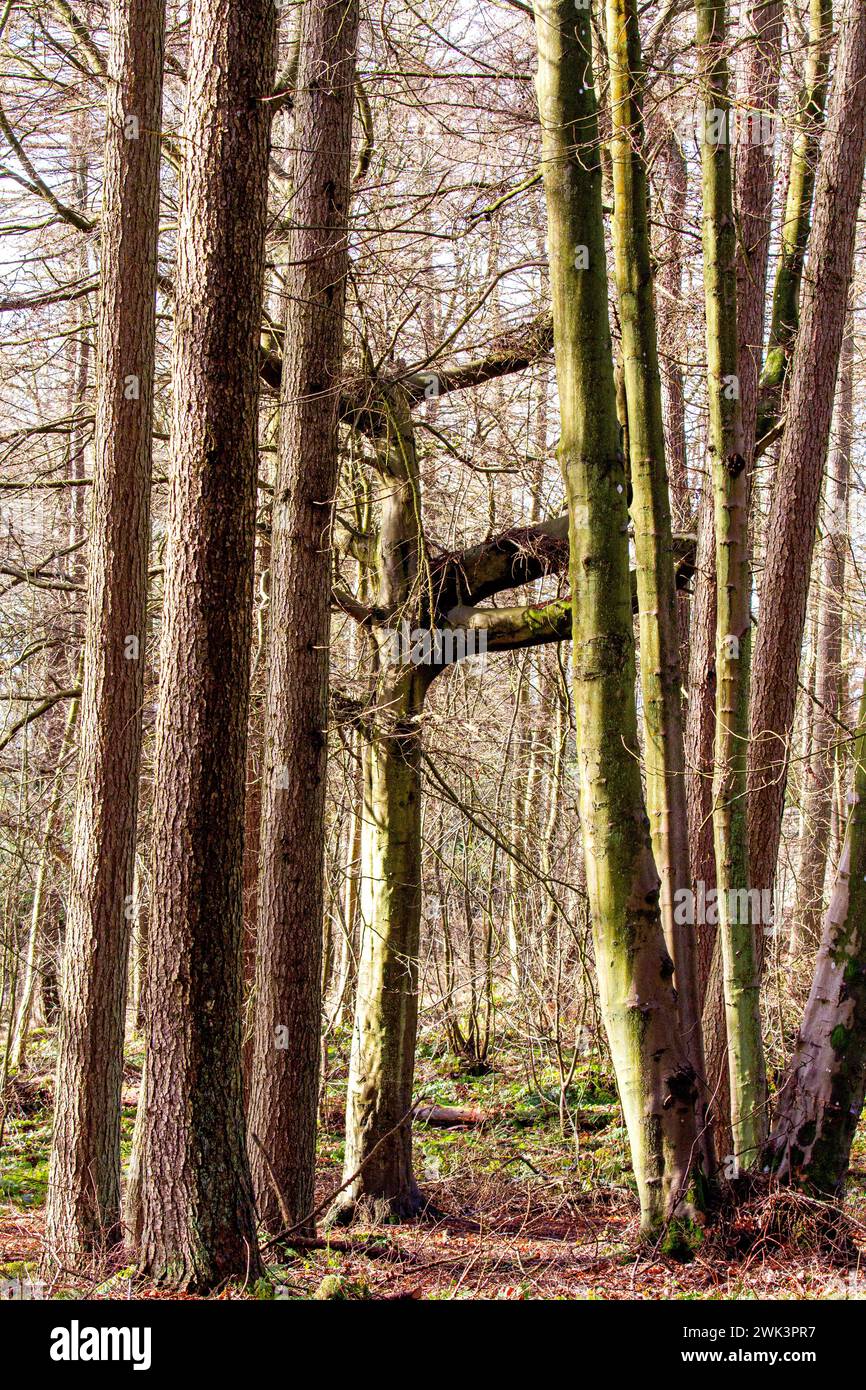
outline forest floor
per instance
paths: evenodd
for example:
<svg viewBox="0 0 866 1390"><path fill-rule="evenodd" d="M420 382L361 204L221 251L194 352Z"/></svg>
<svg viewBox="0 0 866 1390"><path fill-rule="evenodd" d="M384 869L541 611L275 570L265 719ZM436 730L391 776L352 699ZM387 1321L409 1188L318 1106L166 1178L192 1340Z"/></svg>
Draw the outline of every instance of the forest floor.
<svg viewBox="0 0 866 1390"><path fill-rule="evenodd" d="M470 1076L433 1039L421 1046L418 1073L420 1103L471 1108L483 1112L485 1122L456 1129L415 1125L415 1161L419 1183L441 1215L421 1222L335 1231L317 1248L284 1250L279 1264L266 1263L267 1278L252 1285L231 1284L214 1298L475 1299L866 1299L866 1171L866 1132L855 1143L843 1237L822 1235L802 1201L779 1192L746 1202L720 1223L710 1223L688 1262L673 1259L638 1243L636 1201L624 1128L610 1078L592 1060L579 1065L563 1097L553 1071L533 1072L519 1043L499 1044L492 1071ZM53 1038L36 1038L27 1072L11 1082L0 1170L0 1284L38 1279L51 1124ZM348 1038L336 1036L328 1049L328 1076L324 1094L317 1200L324 1204L340 1185ZM130 1254L121 1247L86 1271L68 1272L40 1293L54 1298L166 1297L135 1279ZM124 1086L123 1153L128 1158L142 1057L138 1049L129 1054Z"/></svg>

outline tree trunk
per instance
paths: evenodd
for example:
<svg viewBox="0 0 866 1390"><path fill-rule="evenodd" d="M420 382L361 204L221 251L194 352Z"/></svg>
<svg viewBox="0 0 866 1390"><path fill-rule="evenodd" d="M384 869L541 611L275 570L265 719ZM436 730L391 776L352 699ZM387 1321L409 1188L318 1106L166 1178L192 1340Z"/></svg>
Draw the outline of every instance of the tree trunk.
<svg viewBox="0 0 866 1390"><path fill-rule="evenodd" d="M757 426L759 381L763 348L768 257L773 214L774 142L762 124L769 118L773 123L778 104L783 24L783 0L751 0L745 20L745 57L741 91L739 131L743 131L743 112L747 113L745 135L738 140L735 187L737 227L736 278L739 383L744 457L753 461ZM722 1161L734 1148L730 1117L731 1108L721 944L716 929L700 927L699 970L704 1007L703 1026L707 1081L714 1114L717 1157ZM696 790L691 820L693 838L701 847L702 872L694 874L706 887L716 887L712 831L711 756L701 764L708 774ZM712 653L715 643L715 568L700 581L701 603L694 605L703 640L696 677L699 685L712 679L701 662ZM715 722L715 705L712 696L695 716L704 723L706 753L712 753L711 721ZM753 477L747 479L750 513ZM760 958L762 941L756 937L755 948ZM712 636L707 628L712 609ZM712 516L706 518L714 536ZM761 121L757 129L750 123Z"/></svg>
<svg viewBox="0 0 866 1390"><path fill-rule="evenodd" d="M695 1147L695 1076L679 1043L671 961L665 946L658 905L659 883L653 859L637 759L634 650L628 565L626 475L619 444L609 325L597 123L591 61L590 15L565 0L538 0L535 10L539 62L536 83L541 124L556 362L561 418L560 457L569 509L574 669L573 682L580 774L580 804L601 1002L629 1134L644 1234L656 1233L666 1218L683 1209L691 1182Z"/></svg>
<svg viewBox="0 0 866 1390"><path fill-rule="evenodd" d="M748 556L748 476L739 386L735 251L736 239L733 213L730 146L726 138L712 139L709 120L702 133L703 235L710 434L716 552L716 716L712 815L724 984L734 1148L738 1161L750 1163L758 1156L765 1132L765 1083L754 921L740 921L740 894L749 887L744 798L748 723L748 661L750 630L750 582ZM705 109L728 114L730 109L726 52L727 0L696 0L699 61Z"/></svg>
<svg viewBox="0 0 866 1390"><path fill-rule="evenodd" d="M376 691L377 716L365 753L364 803L362 837L361 936L354 1025L348 1086L344 1178L358 1174L339 1198L332 1219L345 1222L359 1210L376 1217L386 1214L404 1220L417 1215L426 1204L414 1178L412 1163L412 1102L418 1007L418 962L421 914L421 828L420 721L428 679L425 673L407 666L385 671Z"/></svg>
<svg viewBox="0 0 866 1390"><path fill-rule="evenodd" d="M148 979L148 1022L140 1264L143 1275L179 1288L203 1291L231 1276L254 1277L260 1272L250 1174L245 1146L241 1072L243 831L257 472L258 348L261 324L270 114L275 58L274 11L269 0L192 0L182 190L179 216L173 372L172 468L158 710Z"/></svg>
<svg viewBox="0 0 866 1390"><path fill-rule="evenodd" d="M31 908L31 917L25 962L25 971L12 1033L9 1061L10 1068L20 1069L25 1062L32 1010L40 962L44 959L43 922L47 892L48 871L51 863L56 822L62 798L65 762L71 750L80 702L75 699L70 702L57 761L57 768L51 790Z"/></svg>
<svg viewBox="0 0 866 1390"><path fill-rule="evenodd" d="M120 1159L120 1108L131 894L133 885L144 672L154 367L164 6L161 0L117 0L111 11L107 117L101 226L101 288L98 336L96 430L89 555L88 608L80 721L80 745L68 917L63 965L54 1126L47 1212L46 1244L54 1257L71 1260L91 1245L119 1237Z"/></svg>
<svg viewBox="0 0 866 1390"><path fill-rule="evenodd" d="M773 890L785 796L788 741L792 727L821 487L831 426L837 369L845 324L857 219L866 152L866 104L861 97L866 74L866 8L857 3L850 5L842 24L838 62L816 187L814 224L810 244L810 271L805 284L801 319L791 376L785 425L767 533L768 538L755 649L749 778L749 825L754 887Z"/></svg>
<svg viewBox="0 0 866 1390"><path fill-rule="evenodd" d="M654 857L661 882L661 916L667 947L674 964L674 981L682 1041L694 1072L702 1087L704 1067L693 926L675 906L691 891L676 590L649 225L642 108L643 69L636 0L607 0L607 47L610 72L614 201L613 237L622 339L639 608L640 672L643 706L646 797Z"/></svg>
<svg viewBox="0 0 866 1390"><path fill-rule="evenodd" d="M358 24L358 0L313 0L303 9L300 64L295 101L295 127L301 137L293 162L292 239L287 258L287 312L281 395L280 455L273 507L270 658L266 715L255 1054L249 1129L259 1139L252 1153L252 1169L261 1220L272 1233L284 1228L281 1204L305 1234L313 1231L306 1219L313 1206L321 1015L321 988L331 566L331 507L338 480L337 426L342 356L355 55Z"/></svg>
<svg viewBox="0 0 866 1390"><path fill-rule="evenodd" d="M745 47L736 167L735 200L738 239L737 252L737 307L739 378L745 458L752 461L756 437L758 404L758 389L763 351L768 260L772 224L775 163L775 141L763 124L769 121L775 136L775 118L778 108L784 12L783 0L750 0L745 30L748 37ZM747 116L747 127L743 132L743 116ZM761 122L757 129L748 122Z"/></svg>
<svg viewBox="0 0 866 1390"><path fill-rule="evenodd" d="M799 872L790 946L791 956L796 958L802 948L813 949L817 945L823 913L823 898L834 789L836 750L840 737L842 632L847 536L847 501L853 430L853 326L850 319L843 346L836 400L836 443L829 471L824 541L819 594L815 702L811 717L811 750L806 770L806 790L803 798Z"/></svg>
<svg viewBox="0 0 866 1390"><path fill-rule="evenodd" d="M769 1150L776 1174L832 1197L841 1193L866 1090L866 816L866 692L864 688L854 749L855 782L854 805L823 931L811 991L789 1068L780 1089Z"/></svg>
<svg viewBox="0 0 866 1390"><path fill-rule="evenodd" d="M809 0L809 44L802 87L799 94L795 134L791 152L786 200L781 229L781 246L775 281L767 356L761 376L760 416L757 427L760 438L769 427L779 408L781 392L797 333L804 262L809 239L816 168L826 99L832 29L832 0Z"/></svg>

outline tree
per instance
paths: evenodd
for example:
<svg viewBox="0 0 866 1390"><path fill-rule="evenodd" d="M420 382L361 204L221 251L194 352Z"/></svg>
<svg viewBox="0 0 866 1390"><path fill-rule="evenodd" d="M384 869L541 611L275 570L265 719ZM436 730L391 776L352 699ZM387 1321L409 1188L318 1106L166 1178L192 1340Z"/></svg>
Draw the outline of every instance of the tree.
<svg viewBox="0 0 866 1390"><path fill-rule="evenodd" d="M736 1158L749 1164L757 1156L765 1131L765 1081L758 986L755 926L749 913L744 923L735 907L740 893L749 886L745 802L751 590L748 555L748 473L739 386L735 246L729 130L730 107L726 51L727 0L696 0L698 58L704 103L701 141L704 273L709 405L709 440L713 482L716 574L716 715L712 814L730 1080L732 1128Z"/></svg>
<svg viewBox="0 0 866 1390"><path fill-rule="evenodd" d="M661 881L660 907L666 942L674 965L674 983L684 1046L699 1085L703 1086L704 1064L693 927L675 911L678 895L691 890L676 587L648 212L648 193L644 149L641 40L634 0L607 0L607 47L610 72L614 201L613 235L621 330L640 624L640 672L643 706L646 795L655 862Z"/></svg>
<svg viewBox="0 0 866 1390"><path fill-rule="evenodd" d="M157 1281L200 1291L231 1275L255 1275L260 1268L244 1127L240 1058L243 819L257 471L258 348L261 325L271 95L275 68L274 10L269 0L194 0L191 11L175 300L170 494L159 695L147 986L146 1110L143 1140L141 1270Z"/></svg>
<svg viewBox="0 0 866 1390"><path fill-rule="evenodd" d="M749 784L749 811L754 886L771 889L776 869L787 774L788 744L795 708L799 657L803 636L822 479L827 456L840 351L843 339L866 151L866 108L860 97L866 73L866 16L860 5L849 5L841 21L838 57L816 186L809 273L805 280L797 344L790 373L786 416L767 531L767 546L754 657Z"/></svg>
<svg viewBox="0 0 866 1390"><path fill-rule="evenodd" d="M591 63L590 18L564 0L538 0L535 9L538 56L536 86L541 126L556 364L562 432L558 449L568 503L573 656L573 688L580 774L580 805L601 1003L626 1120L641 1204L642 1231L649 1234L682 1208L691 1189L695 1143L695 1075L678 1043L671 961L665 948L658 906L659 887L635 754L637 743L624 461L619 445L608 314L597 121Z"/></svg>
<svg viewBox="0 0 866 1390"><path fill-rule="evenodd" d="M120 1159L120 1112L127 963L135 855L150 521L151 441L153 408L164 0L112 4L107 80L107 114L101 226L101 273L94 480L90 520L88 608L80 721L80 746L68 921L63 967L55 1113L47 1221L48 1248L61 1260L73 1258L89 1246L119 1237Z"/></svg>
<svg viewBox="0 0 866 1390"><path fill-rule="evenodd" d="M256 1141L251 1158L260 1215L268 1230L281 1230L287 1217L305 1231L313 1204L320 1033L331 574L331 513L338 480L337 436L341 389L355 57L358 26L358 0L312 0L302 11L299 70L294 102L296 129L301 133L292 167L292 229L287 255L285 346L282 358L280 452L272 509L271 628L256 985L256 1037L250 1127Z"/></svg>
<svg viewBox="0 0 866 1390"><path fill-rule="evenodd" d="M855 771L854 802L822 934L810 994L788 1069L781 1084L768 1152L776 1176L808 1187L832 1198L842 1193L850 1158L851 1146L863 1107L866 1084L866 952L863 925L866 915L866 694L864 690L853 749Z"/></svg>
<svg viewBox="0 0 866 1390"><path fill-rule="evenodd" d="M806 773L806 791L803 799L798 882L791 929L790 954L796 959L801 949L814 949L820 935L837 761L837 747L845 734L839 717L842 709L841 671L847 537L847 508L853 429L853 332L850 321L843 344L836 400L836 439L829 467L818 602L815 701L810 722L810 755Z"/></svg>

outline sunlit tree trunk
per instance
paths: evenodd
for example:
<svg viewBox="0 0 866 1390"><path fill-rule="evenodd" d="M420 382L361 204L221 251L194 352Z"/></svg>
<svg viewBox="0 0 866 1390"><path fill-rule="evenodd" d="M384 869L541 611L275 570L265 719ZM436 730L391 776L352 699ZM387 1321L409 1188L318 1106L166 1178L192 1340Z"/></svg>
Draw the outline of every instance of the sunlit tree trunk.
<svg viewBox="0 0 866 1390"><path fill-rule="evenodd" d="M134 868L145 656L147 572L150 537L151 438L153 406L164 6L161 0L118 1L111 8L101 232L101 287L96 366L97 402L89 552L88 605L71 878L62 978L55 1113L47 1211L47 1247L57 1258L73 1258L88 1246L120 1237L120 1108L129 935Z"/></svg>
<svg viewBox="0 0 866 1390"><path fill-rule="evenodd" d="M758 1156L765 1131L765 1080L761 1028L755 925L750 914L737 911L738 895L749 887L745 805L750 619L750 581L748 555L748 475L739 387L735 245L730 144L718 117L726 123L730 109L726 51L727 0L696 0L697 38L705 118L701 141L705 304L707 336L710 454L713 481L716 571L716 719L714 749L713 828L731 1094L731 1117L737 1160L750 1163Z"/></svg>
<svg viewBox="0 0 866 1390"><path fill-rule="evenodd" d="M853 751L855 771L854 804L824 926L810 994L789 1067L780 1089L769 1149L775 1174L834 1197L842 1191L866 1090L866 836L866 694L864 690Z"/></svg>
<svg viewBox="0 0 866 1390"><path fill-rule="evenodd" d="M646 797L654 856L661 883L661 917L668 949L674 963L674 981L683 1042L697 1079L702 1083L704 1068L695 954L694 914L675 911L691 888L675 576L649 225L642 108L643 72L636 0L607 0L607 48L610 73L614 202L613 233L627 411L640 630L640 673L643 703Z"/></svg>
<svg viewBox="0 0 866 1390"><path fill-rule="evenodd" d="M850 321L843 345L836 399L836 441L828 471L823 548L818 601L815 703L811 715L811 750L805 770L806 788L803 797L799 871L790 945L791 955L796 957L802 948L813 949L817 943L823 912L823 899L834 789L836 747L845 735L840 725L842 638L847 537L847 504L853 430L853 327Z"/></svg>
<svg viewBox="0 0 866 1390"><path fill-rule="evenodd" d="M790 373L786 416L767 531L767 545L755 646L749 780L750 845L754 887L771 891L775 875L785 795L789 739L792 727L821 488L830 435L837 370L844 331L866 148L866 103L862 99L866 70L866 9L859 3L849 6L842 23L836 72L816 184L814 222L810 240L810 269L805 281L797 344Z"/></svg>
<svg viewBox="0 0 866 1390"><path fill-rule="evenodd" d="M785 379L798 328L804 261L810 233L813 195L827 89L833 16L832 0L809 0L809 36L803 83L799 93L794 137L790 159L786 199L781 228L781 246L774 287L768 349L761 377L761 398L757 433L760 438L770 425L780 403L780 390Z"/></svg>
<svg viewBox="0 0 866 1390"><path fill-rule="evenodd" d="M548 244L561 427L559 451L569 509L574 667L573 683L580 775L580 806L601 1001L628 1130L645 1234L653 1232L682 1205L690 1185L695 1157L695 1077L679 1042L670 957L665 947L658 902L659 888L637 762L634 650L628 568L626 474L619 443L608 314L598 135L591 63L590 16L566 0L538 0L535 11L538 57L536 84L542 132L543 174L548 216Z"/></svg>
<svg viewBox="0 0 866 1390"><path fill-rule="evenodd" d="M152 890L147 987L146 1107L142 1148L142 1220L139 1269L151 1279L185 1289L207 1290L222 1279L259 1273L252 1189L245 1144L241 1072L243 831L257 476L258 349L261 325L270 115L275 59L274 8L269 0L193 0L190 19L182 194L179 214L173 369L172 467L157 727Z"/></svg>
<svg viewBox="0 0 866 1390"><path fill-rule="evenodd" d="M313 1202L320 1034L331 563L331 507L338 480L337 429L342 357L354 78L358 22L357 0L313 0L304 7L293 120L300 136L293 160L292 236L286 259L287 315L281 391L280 451L272 521L271 619L262 822L262 862L256 981L256 1034L250 1128L255 1137L251 1158L259 1211L267 1230L284 1227L284 1212L305 1230Z"/></svg>

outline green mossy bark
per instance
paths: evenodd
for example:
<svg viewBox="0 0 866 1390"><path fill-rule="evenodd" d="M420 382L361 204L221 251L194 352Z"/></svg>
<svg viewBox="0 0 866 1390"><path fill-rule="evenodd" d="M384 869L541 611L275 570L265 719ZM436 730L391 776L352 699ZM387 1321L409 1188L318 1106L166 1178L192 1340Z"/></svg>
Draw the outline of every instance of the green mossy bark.
<svg viewBox="0 0 866 1390"><path fill-rule="evenodd" d="M598 134L591 56L590 16L567 0L536 0L535 13L538 53L537 93L542 132L542 166L548 218L548 246L561 422L560 459L568 502L573 613L573 685L580 779L580 810L601 1004L629 1135L644 1234L653 1234L685 1204L695 1152L695 1076L679 1044L671 961L665 945L659 910L659 881L654 863L638 765L634 643L628 563L626 467L620 450L609 326Z"/></svg>
<svg viewBox="0 0 866 1390"><path fill-rule="evenodd" d="M693 926L675 921L675 893L691 888L689 858L676 583L658 349L642 107L643 70L636 0L607 0L607 46L610 78L612 135L611 145L614 194L613 238L622 339L623 370L637 574L645 755L646 796L655 861L661 881L661 914L668 948L674 962L678 1012L689 1058L699 1079L704 1075Z"/></svg>
<svg viewBox="0 0 866 1390"><path fill-rule="evenodd" d="M730 143L710 141L708 123L702 138L703 241L711 458L714 499L717 593L716 648L717 692L713 800L713 832L719 901L733 1134L736 1156L743 1165L755 1161L765 1137L766 1082L761 1032L758 965L754 923L729 912L729 891L749 887L746 821L746 763L748 744L748 666L750 623L750 579L748 555L748 466L743 454L742 410L739 396L736 294L736 238L733 211ZM727 0L695 0L699 61L705 109L728 113L730 108L726 54Z"/></svg>
<svg viewBox="0 0 866 1390"><path fill-rule="evenodd" d="M811 217L820 135L823 125L828 83L830 43L833 19L832 0L810 0L809 25L809 46L802 87L799 94L795 136L791 152L785 210L782 221L780 253L774 286L768 348L760 382L761 394L756 438L761 439L771 427L779 405L779 398L799 323L799 305L804 263L811 225Z"/></svg>

